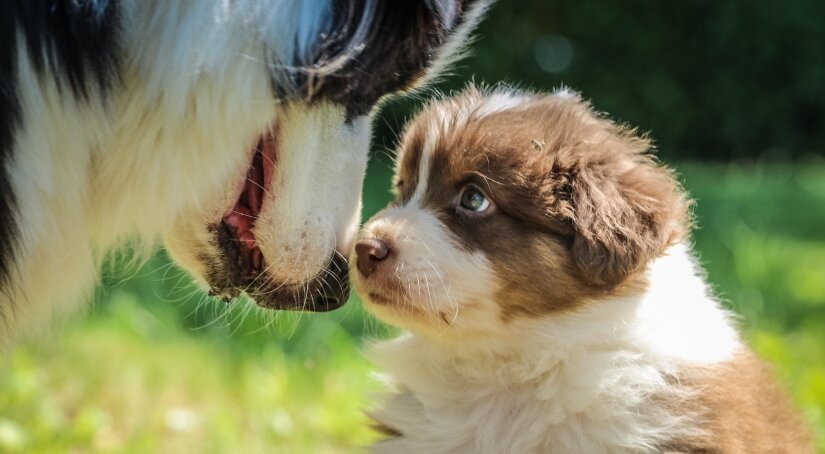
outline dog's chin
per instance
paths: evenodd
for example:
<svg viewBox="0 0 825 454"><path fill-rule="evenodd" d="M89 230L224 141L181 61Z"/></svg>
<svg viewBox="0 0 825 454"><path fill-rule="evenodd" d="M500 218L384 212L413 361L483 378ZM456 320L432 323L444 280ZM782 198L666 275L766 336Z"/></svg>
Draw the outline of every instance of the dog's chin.
<svg viewBox="0 0 825 454"><path fill-rule="evenodd" d="M210 295L228 302L244 293L259 306L266 309L323 312L334 310L344 305L349 297L349 287L347 276L349 268L347 262L338 253L333 253L327 265L315 276L303 282L293 283L277 282L265 273L250 275L243 266L233 266L229 260L217 261L218 265L211 268L207 271L205 279L210 289Z"/></svg>
<svg viewBox="0 0 825 454"><path fill-rule="evenodd" d="M334 310L344 305L348 300L350 289L348 277L349 265L342 255L336 252L331 253L324 267L318 272L303 279L285 281L270 274L265 255L261 254L259 268L250 266L243 261L249 259L241 250L230 227L222 223L212 225L200 235L176 235L167 239L167 248L176 262L192 274L211 296L228 303L244 294L258 306L265 309L322 312ZM198 242L197 237L210 239ZM191 225L187 232L194 232ZM199 225L197 230L202 231L203 227ZM179 240L188 237L187 241ZM262 271L251 272L258 269Z"/></svg>

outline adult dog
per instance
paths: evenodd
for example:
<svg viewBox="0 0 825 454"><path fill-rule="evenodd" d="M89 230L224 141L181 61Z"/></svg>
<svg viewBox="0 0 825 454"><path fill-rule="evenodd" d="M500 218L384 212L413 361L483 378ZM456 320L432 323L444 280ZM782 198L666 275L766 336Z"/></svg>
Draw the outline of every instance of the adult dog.
<svg viewBox="0 0 825 454"><path fill-rule="evenodd" d="M2 344L71 310L88 297L105 254L126 238L164 239L173 257L218 297L228 299L246 291L260 306L276 309L331 310L343 304L348 296L347 264L341 253L348 251L359 217L361 184L367 157L371 109L383 95L422 84L454 57L487 4L486 0L419 0L403 2L372 0L246 0L224 1L63 0L5 0L0 25L0 327Z"/></svg>

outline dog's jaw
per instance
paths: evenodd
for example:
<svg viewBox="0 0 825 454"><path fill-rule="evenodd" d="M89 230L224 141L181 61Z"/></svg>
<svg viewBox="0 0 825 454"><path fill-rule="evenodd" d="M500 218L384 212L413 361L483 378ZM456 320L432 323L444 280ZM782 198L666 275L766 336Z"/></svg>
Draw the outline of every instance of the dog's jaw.
<svg viewBox="0 0 825 454"><path fill-rule="evenodd" d="M259 306L271 309L293 309L323 311L339 308L348 298L348 264L341 252L349 248L360 217L361 183L366 167L370 119L363 116L347 122L344 109L330 104L305 105L291 104L278 109L276 127L270 128L261 154L254 148L250 166L264 164L263 172L249 171L238 176L225 197L220 198L213 209L206 210L207 215L184 217L167 238L167 246L174 258L200 279L216 297L227 300L246 292Z"/></svg>

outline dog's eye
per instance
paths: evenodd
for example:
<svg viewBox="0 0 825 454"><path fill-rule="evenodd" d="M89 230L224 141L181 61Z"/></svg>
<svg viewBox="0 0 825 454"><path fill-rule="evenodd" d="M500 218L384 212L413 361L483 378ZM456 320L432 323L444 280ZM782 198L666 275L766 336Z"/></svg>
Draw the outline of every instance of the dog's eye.
<svg viewBox="0 0 825 454"><path fill-rule="evenodd" d="M491 206L490 202L484 194L477 188L473 186L466 187L461 195L460 202L461 207L467 210L478 213L486 211Z"/></svg>

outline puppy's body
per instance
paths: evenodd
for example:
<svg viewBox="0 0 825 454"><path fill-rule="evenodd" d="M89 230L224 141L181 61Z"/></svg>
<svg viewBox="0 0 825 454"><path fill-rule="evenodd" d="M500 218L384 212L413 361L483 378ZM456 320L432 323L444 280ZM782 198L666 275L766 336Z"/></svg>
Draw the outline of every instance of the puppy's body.
<svg viewBox="0 0 825 454"><path fill-rule="evenodd" d="M804 452L812 450L804 430L770 376L742 342L729 317L709 291L688 245L688 201L669 171L650 160L647 140L596 115L577 97L567 91L540 97L501 90L485 94L471 89L457 98L431 104L409 127L402 144L397 173L398 199L368 223L356 248L359 270L353 277L368 309L384 320L408 328L411 333L376 346L372 355L397 390L373 415L390 438L374 446L377 452Z"/></svg>

